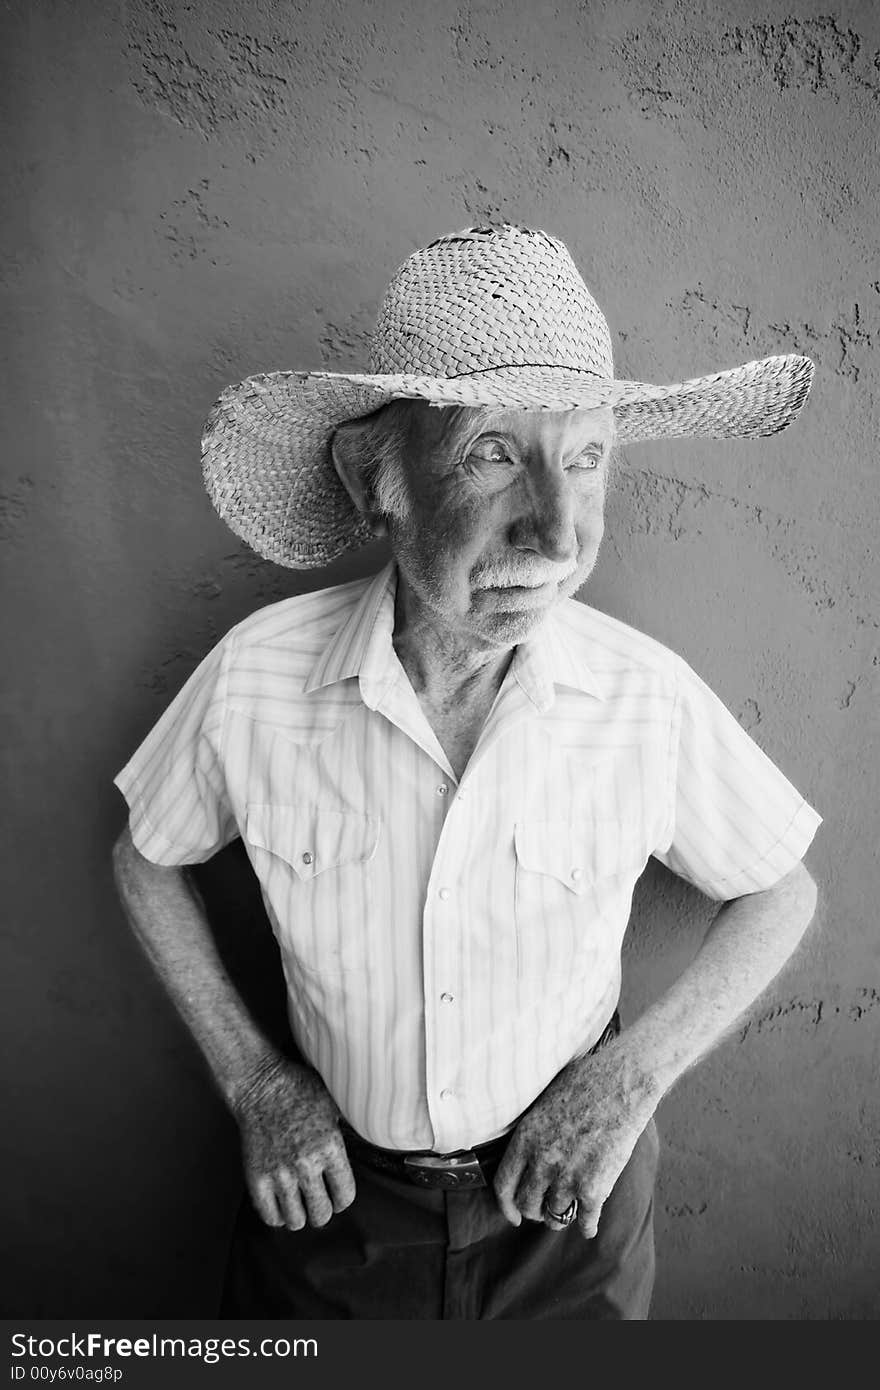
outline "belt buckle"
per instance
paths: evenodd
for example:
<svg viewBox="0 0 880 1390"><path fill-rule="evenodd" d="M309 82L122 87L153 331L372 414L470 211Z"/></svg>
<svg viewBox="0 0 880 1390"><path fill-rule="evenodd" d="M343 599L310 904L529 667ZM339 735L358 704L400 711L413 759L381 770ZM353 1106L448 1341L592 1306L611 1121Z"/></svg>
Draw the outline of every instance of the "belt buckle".
<svg viewBox="0 0 880 1390"><path fill-rule="evenodd" d="M474 1150L465 1150L442 1155L430 1154L409 1154L404 1156L403 1163L409 1180L416 1185L449 1189L456 1189L464 1187L486 1187L486 1179Z"/></svg>

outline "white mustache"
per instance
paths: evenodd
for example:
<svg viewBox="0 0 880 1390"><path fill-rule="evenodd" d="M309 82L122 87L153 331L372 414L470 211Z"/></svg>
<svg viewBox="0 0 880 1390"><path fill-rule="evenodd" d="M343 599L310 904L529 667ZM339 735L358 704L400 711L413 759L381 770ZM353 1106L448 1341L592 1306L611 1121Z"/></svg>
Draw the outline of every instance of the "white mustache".
<svg viewBox="0 0 880 1390"><path fill-rule="evenodd" d="M559 584L577 572L577 558L563 564L536 558L530 561L501 560L481 565L473 576L474 588L498 588L513 587L536 588L551 582Z"/></svg>

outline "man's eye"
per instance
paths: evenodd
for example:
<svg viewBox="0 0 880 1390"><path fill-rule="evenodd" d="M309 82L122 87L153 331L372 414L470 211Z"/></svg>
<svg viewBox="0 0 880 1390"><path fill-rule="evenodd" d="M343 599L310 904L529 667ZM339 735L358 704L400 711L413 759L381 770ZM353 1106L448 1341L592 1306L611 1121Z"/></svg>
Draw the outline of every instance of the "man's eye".
<svg viewBox="0 0 880 1390"><path fill-rule="evenodd" d="M512 462L510 454L501 442L496 440L483 440L477 442L469 452L468 457L479 462L487 463L507 463Z"/></svg>
<svg viewBox="0 0 880 1390"><path fill-rule="evenodd" d="M569 469L590 471L598 468L601 460L600 455L594 453L580 456L565 466Z"/></svg>

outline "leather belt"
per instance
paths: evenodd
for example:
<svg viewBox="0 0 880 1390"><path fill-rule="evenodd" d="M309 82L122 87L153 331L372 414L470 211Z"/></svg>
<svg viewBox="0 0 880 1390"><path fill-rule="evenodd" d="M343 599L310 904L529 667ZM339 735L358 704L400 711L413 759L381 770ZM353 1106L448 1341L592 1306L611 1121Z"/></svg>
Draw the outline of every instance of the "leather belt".
<svg viewBox="0 0 880 1390"><path fill-rule="evenodd" d="M426 1150L409 1152L381 1148L368 1143L345 1122L341 1120L341 1129L347 1150L352 1158L375 1170L414 1185L449 1190L489 1186L510 1138L509 1132L487 1143L470 1149L441 1154ZM616 1011L589 1053L594 1053L620 1033L621 1028L619 1015Z"/></svg>

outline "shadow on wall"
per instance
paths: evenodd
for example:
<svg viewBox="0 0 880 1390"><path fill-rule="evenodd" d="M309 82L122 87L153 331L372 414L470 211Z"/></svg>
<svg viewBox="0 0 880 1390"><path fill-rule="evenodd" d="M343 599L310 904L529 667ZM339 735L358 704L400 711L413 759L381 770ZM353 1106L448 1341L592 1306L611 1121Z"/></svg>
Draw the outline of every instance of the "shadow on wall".
<svg viewBox="0 0 880 1390"><path fill-rule="evenodd" d="M259 885L241 840L236 839L211 859L188 870L203 899L214 933L215 940L224 965L239 991L250 1014L278 1052L293 1058L299 1058L287 1020L285 983L278 947L267 916Z"/></svg>
<svg viewBox="0 0 880 1390"><path fill-rule="evenodd" d="M695 954L719 906L654 859L650 859L635 887L631 913L622 951L622 972L621 1009L624 1026L671 985Z"/></svg>

